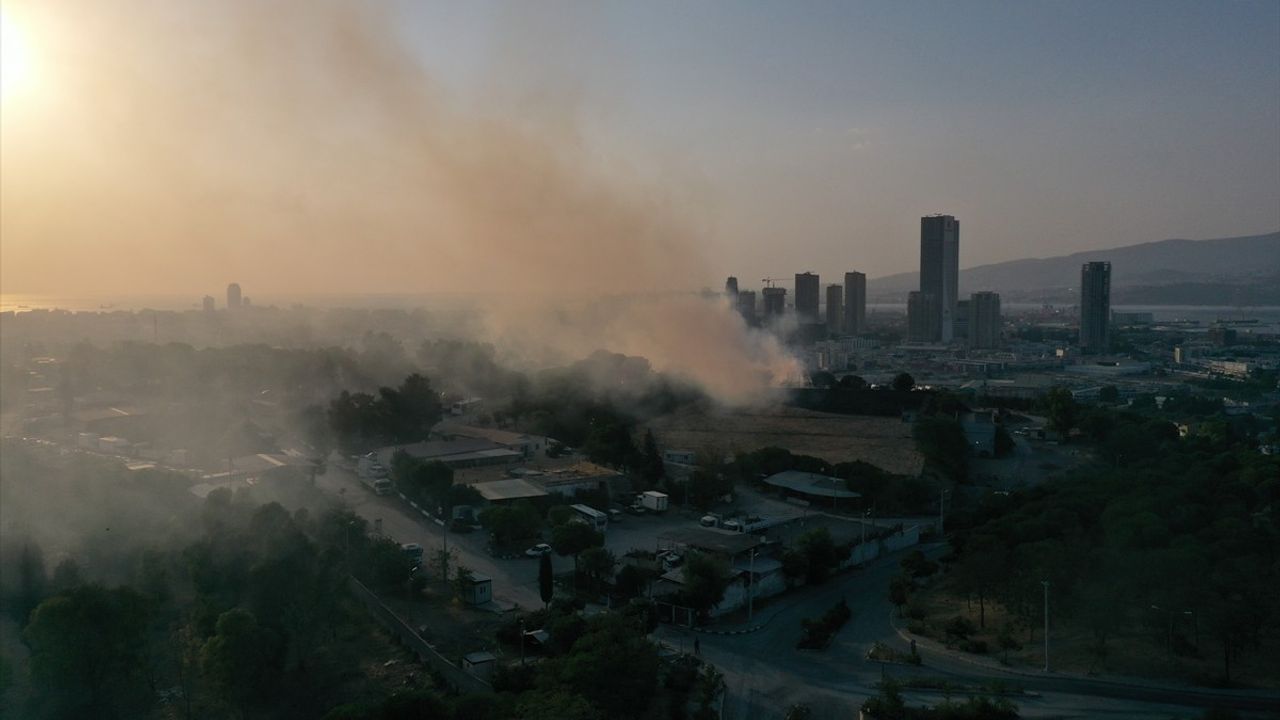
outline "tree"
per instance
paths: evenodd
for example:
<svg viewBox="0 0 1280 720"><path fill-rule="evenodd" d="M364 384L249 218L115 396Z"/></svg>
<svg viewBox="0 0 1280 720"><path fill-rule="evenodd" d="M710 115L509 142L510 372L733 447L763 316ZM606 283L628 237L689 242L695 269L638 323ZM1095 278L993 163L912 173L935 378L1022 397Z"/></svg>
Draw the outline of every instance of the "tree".
<svg viewBox="0 0 1280 720"><path fill-rule="evenodd" d="M630 599L635 598L643 594L654 574L653 571L646 570L631 564L624 564L617 573L615 580L615 594L622 599Z"/></svg>
<svg viewBox="0 0 1280 720"><path fill-rule="evenodd" d="M563 556L573 556L575 565L575 574L578 568L578 560L580 553L590 548L602 546L604 542L603 534L595 530L585 523L581 522L570 522L552 529L551 544L557 553Z"/></svg>
<svg viewBox="0 0 1280 720"><path fill-rule="evenodd" d="M813 386L819 388L829 388L836 385L837 381L835 375L829 371L819 370L810 374L810 381Z"/></svg>
<svg viewBox="0 0 1280 720"><path fill-rule="evenodd" d="M869 386L865 379L857 375L845 375L839 379L838 386L843 389L864 390Z"/></svg>
<svg viewBox="0 0 1280 720"><path fill-rule="evenodd" d="M242 715L247 706L260 697L272 683L278 670L278 641L274 634L259 625L256 617L248 610L236 608L219 615L214 635L207 640L201 653L201 663L205 674L216 686L223 698L238 708Z"/></svg>
<svg viewBox="0 0 1280 720"><path fill-rule="evenodd" d="M905 572L909 574L911 578L925 578L931 576L938 570L938 566L935 562L928 560L922 552L918 550L914 550L900 561L900 565Z"/></svg>
<svg viewBox="0 0 1280 720"><path fill-rule="evenodd" d="M480 520L489 530L495 543L502 546L534 538L538 535L543 521L536 509L525 500L509 506L492 507L481 513Z"/></svg>
<svg viewBox="0 0 1280 720"><path fill-rule="evenodd" d="M1077 407L1070 391L1064 387L1054 387L1045 395L1044 402L1049 428L1066 438L1077 422Z"/></svg>
<svg viewBox="0 0 1280 720"><path fill-rule="evenodd" d="M465 599L470 596L471 589L474 584L474 573L469 569L460 565L456 568L452 584L452 588L455 594L459 598Z"/></svg>
<svg viewBox="0 0 1280 720"><path fill-rule="evenodd" d="M18 562L18 587L15 600L16 620L20 623L25 623L32 612L45 596L47 581L45 565L41 548L36 543L26 542L22 545Z"/></svg>
<svg viewBox="0 0 1280 720"><path fill-rule="evenodd" d="M616 563L616 559L613 553L602 547L592 547L582 552L580 556L580 569L583 575L590 584L591 588L597 592L603 589L611 580Z"/></svg>
<svg viewBox="0 0 1280 720"><path fill-rule="evenodd" d="M638 473L646 488L655 488L665 475L665 467L654 436L651 429L646 429L638 463Z"/></svg>
<svg viewBox="0 0 1280 720"><path fill-rule="evenodd" d="M549 554L543 554L540 558L538 582L540 597L544 604L544 609L548 607L554 596L554 579L553 568L551 558Z"/></svg>
<svg viewBox="0 0 1280 720"><path fill-rule="evenodd" d="M1003 424L997 424L993 441L994 449L994 455L999 458L1006 457L1016 449L1015 442Z"/></svg>
<svg viewBox="0 0 1280 720"><path fill-rule="evenodd" d="M798 551L804 559L806 584L819 584L824 582L837 567L842 560L848 557L848 548L837 548L827 528L816 528L801 535L797 542Z"/></svg>
<svg viewBox="0 0 1280 720"><path fill-rule="evenodd" d="M633 624L619 614L603 614L591 619L584 634L573 644L572 651L565 659L559 673L559 679L576 693L586 698L607 718L629 718L642 717L654 698L658 687L659 663L656 649Z"/></svg>
<svg viewBox="0 0 1280 720"><path fill-rule="evenodd" d="M32 613L22 637L31 650L31 675L38 692L55 716L111 718L144 716L152 698L143 680L148 650L146 632L150 603L130 588L107 589L98 585L85 585L45 600Z"/></svg>
<svg viewBox="0 0 1280 720"><path fill-rule="evenodd" d="M709 509L722 497L732 492L734 488L732 479L723 474L710 471L699 468L694 471L687 482L687 494L688 502L701 512Z"/></svg>
<svg viewBox="0 0 1280 720"><path fill-rule="evenodd" d="M902 608L909 602L909 592L912 586L911 580L904 576L898 575L891 580L889 588L889 594L891 602L897 609L900 617L902 613Z"/></svg>
<svg viewBox="0 0 1280 720"><path fill-rule="evenodd" d="M912 375L906 372L901 372L893 378L892 385L893 389L897 391L904 392L912 390L915 385L915 381Z"/></svg>
<svg viewBox="0 0 1280 720"><path fill-rule="evenodd" d="M693 552L688 555L682 574L684 583L683 594L685 600L693 610L701 616L705 615L722 601L731 579L727 563L709 554Z"/></svg>
<svg viewBox="0 0 1280 720"><path fill-rule="evenodd" d="M1016 638L1013 627L1007 623L1000 628L997 639L997 643L1002 652L1002 661L1008 663L1008 654L1010 650L1020 650L1022 645Z"/></svg>
<svg viewBox="0 0 1280 720"><path fill-rule="evenodd" d="M1099 391L1098 398L1100 402L1107 403L1116 403L1119 399L1119 391L1117 387L1113 385L1105 385Z"/></svg>
<svg viewBox="0 0 1280 720"><path fill-rule="evenodd" d="M360 577L380 589L398 588L408 579L411 567L411 561L397 541L384 537L374 541L362 555L362 560L355 566Z"/></svg>
<svg viewBox="0 0 1280 720"><path fill-rule="evenodd" d="M944 416L920 417L913 428L913 434L920 452L929 464L938 469L950 480L957 482L967 481L968 475L969 445L963 429L959 422L952 418Z"/></svg>

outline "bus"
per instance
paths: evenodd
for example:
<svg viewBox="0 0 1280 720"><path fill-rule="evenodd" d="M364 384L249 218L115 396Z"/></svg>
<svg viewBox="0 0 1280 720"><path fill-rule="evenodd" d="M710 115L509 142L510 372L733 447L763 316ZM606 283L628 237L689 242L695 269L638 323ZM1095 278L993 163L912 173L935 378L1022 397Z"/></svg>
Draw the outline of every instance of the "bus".
<svg viewBox="0 0 1280 720"><path fill-rule="evenodd" d="M608 515L602 512L583 504L575 504L570 506L578 515L580 519L596 530L602 532L606 530L608 523Z"/></svg>

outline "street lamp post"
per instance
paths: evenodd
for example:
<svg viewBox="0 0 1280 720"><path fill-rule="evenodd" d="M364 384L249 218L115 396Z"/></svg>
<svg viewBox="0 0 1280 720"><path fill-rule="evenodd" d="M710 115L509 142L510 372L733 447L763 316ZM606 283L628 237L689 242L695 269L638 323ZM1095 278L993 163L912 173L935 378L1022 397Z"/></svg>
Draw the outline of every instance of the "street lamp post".
<svg viewBox="0 0 1280 720"><path fill-rule="evenodd" d="M750 622L753 617L754 580L754 562L757 551L753 548L750 553L749 576L748 601L748 621Z"/></svg>
<svg viewBox="0 0 1280 720"><path fill-rule="evenodd" d="M940 491L939 529L939 536L945 536L944 528L945 512L945 497L950 491L944 489Z"/></svg>
<svg viewBox="0 0 1280 720"><path fill-rule="evenodd" d="M1049 624L1049 581L1045 580L1041 582L1044 590L1044 651L1045 661L1044 670L1046 673L1050 671L1050 657L1049 653L1050 647Z"/></svg>

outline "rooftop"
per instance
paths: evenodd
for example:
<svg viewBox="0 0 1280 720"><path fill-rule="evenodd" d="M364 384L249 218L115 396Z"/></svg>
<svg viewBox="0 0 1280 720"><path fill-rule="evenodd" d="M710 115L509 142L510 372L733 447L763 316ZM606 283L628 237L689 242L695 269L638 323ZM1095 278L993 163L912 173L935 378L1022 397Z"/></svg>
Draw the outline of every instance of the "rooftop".
<svg viewBox="0 0 1280 720"><path fill-rule="evenodd" d="M476 489L484 499L491 502L526 498L541 497L547 496L547 492L523 479L516 478L476 483L471 486Z"/></svg>
<svg viewBox="0 0 1280 720"><path fill-rule="evenodd" d="M697 527L673 529L660 534L657 539L673 544L677 544L704 551L734 556L751 550L763 544L762 540L754 535L717 529Z"/></svg>
<svg viewBox="0 0 1280 720"><path fill-rule="evenodd" d="M862 497L859 493L847 490L845 481L841 479L817 474L793 470L789 470L770 476L763 481L767 484L807 495L820 497L844 499Z"/></svg>

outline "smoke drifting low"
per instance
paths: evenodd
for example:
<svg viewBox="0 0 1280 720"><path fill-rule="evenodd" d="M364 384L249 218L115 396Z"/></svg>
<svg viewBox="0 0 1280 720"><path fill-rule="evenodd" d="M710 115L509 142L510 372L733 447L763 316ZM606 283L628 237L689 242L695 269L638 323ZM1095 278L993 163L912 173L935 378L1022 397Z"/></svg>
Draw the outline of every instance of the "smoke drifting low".
<svg viewBox="0 0 1280 720"><path fill-rule="evenodd" d="M794 364L773 340L750 332L724 304L679 295L711 276L694 247L696 216L654 185L623 179L634 174L599 161L574 133L572 106L542 108L553 123L515 121L508 107L463 107L441 90L400 42L391 18L367 4L301 0L269 3L56 3L13 6L43 52L39 92L4 109L2 176L5 287L10 292L190 292L196 297L233 279L278 293L466 291L499 296L490 306L494 340L535 341L568 355L602 348L651 358L656 368L689 374L721 397L738 402L794 371ZM577 306L605 292L646 294L644 301Z"/></svg>

